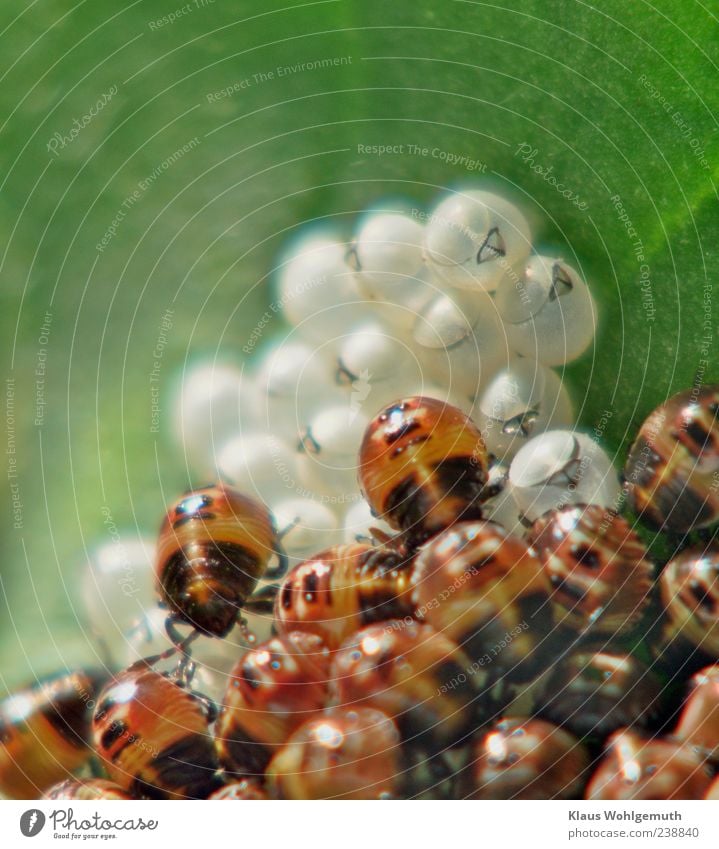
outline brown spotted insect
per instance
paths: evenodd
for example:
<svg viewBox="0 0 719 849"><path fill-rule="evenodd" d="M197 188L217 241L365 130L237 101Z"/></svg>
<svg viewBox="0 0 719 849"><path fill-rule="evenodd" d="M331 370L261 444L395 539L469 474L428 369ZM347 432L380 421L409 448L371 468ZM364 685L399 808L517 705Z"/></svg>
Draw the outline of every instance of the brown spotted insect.
<svg viewBox="0 0 719 849"><path fill-rule="evenodd" d="M621 726L642 727L654 720L660 709L662 686L657 676L641 662L631 655L600 642L595 645L580 645L559 659L556 666L544 684L536 712L539 716L574 733L577 737L601 740Z"/></svg>
<svg viewBox="0 0 719 849"><path fill-rule="evenodd" d="M663 644L674 652L685 644L711 660L719 659L719 547L713 546L706 548L687 548L668 562L660 576L659 582L666 618L663 637Z"/></svg>
<svg viewBox="0 0 719 849"><path fill-rule="evenodd" d="M344 639L363 626L372 622L412 615L413 609L410 593L410 580L411 560L394 549L359 542L339 545L321 552L290 571L280 586L275 599L275 625L280 634L296 630L308 631L319 635L333 651Z"/></svg>
<svg viewBox="0 0 719 849"><path fill-rule="evenodd" d="M471 798L484 799L527 799L576 798L581 792L589 774L589 757L586 748L572 735L548 722L538 719L505 718L495 724L473 747L466 795Z"/></svg>
<svg viewBox="0 0 719 849"><path fill-rule="evenodd" d="M330 655L322 639L315 634L296 631L281 637L274 637L246 652L232 672L215 729L215 735L220 761L226 770L248 775L261 774L275 751L287 741L293 731L326 706L328 698Z"/></svg>
<svg viewBox="0 0 719 849"><path fill-rule="evenodd" d="M690 692L686 700L674 733L677 739L689 745L715 765L719 765L719 664L701 670L693 676L690 682Z"/></svg>
<svg viewBox="0 0 719 849"><path fill-rule="evenodd" d="M55 785L44 794L43 798L51 800L82 800L95 801L130 800L134 798L119 786L113 782L102 779L89 779L83 780L69 779Z"/></svg>
<svg viewBox="0 0 719 849"><path fill-rule="evenodd" d="M155 568L158 591L164 604L169 608L168 633L175 644L182 642L174 627L177 622L187 623L203 635L225 637L241 617L241 609L265 612L272 609L266 591L253 595L260 578L279 578L286 570L286 558L282 555L271 515L265 506L224 484L219 484L186 493L169 507L159 535ZM276 568L266 569L273 555L280 557Z"/></svg>
<svg viewBox="0 0 719 849"><path fill-rule="evenodd" d="M550 638L553 626L550 583L537 557L522 539L493 522L460 522L427 542L419 551L411 579L417 614L459 645L491 681L526 681L540 673L555 655L556 649Z"/></svg>
<svg viewBox="0 0 719 849"><path fill-rule="evenodd" d="M293 734L285 746L274 756L267 769L267 782L273 796L284 799L387 799L396 796L401 777L401 753L399 732L392 720L380 711L365 707L346 706L336 708L305 723Z"/></svg>
<svg viewBox="0 0 719 849"><path fill-rule="evenodd" d="M604 757L587 787L586 798L596 800L642 800L701 799L708 790L711 782L711 773L692 749L673 740L665 739L649 739L630 729L623 729L610 736Z"/></svg>
<svg viewBox="0 0 719 849"><path fill-rule="evenodd" d="M359 454L359 477L362 490L374 514L402 533L410 549L459 520L481 519L481 500L488 469L488 453L480 431L462 411L444 402L421 396L414 396L399 400L382 410L370 423L364 435Z"/></svg>
<svg viewBox="0 0 719 849"><path fill-rule="evenodd" d="M11 798L23 799L34 798L89 761L93 753L89 745L91 719L97 693L104 678L98 674L79 671L46 679L27 689L14 693L0 702L0 793Z"/></svg>
<svg viewBox="0 0 719 849"><path fill-rule="evenodd" d="M263 800L267 800L269 796L256 781L252 781L244 779L240 781L228 783L213 793L208 797L210 801Z"/></svg>
<svg viewBox="0 0 719 849"><path fill-rule="evenodd" d="M714 478L719 469L719 385L679 392L652 412L642 425L628 456L624 476L630 507L653 528L664 528L683 533L692 529L707 527L719 519L719 489Z"/></svg>
<svg viewBox="0 0 719 849"><path fill-rule="evenodd" d="M335 703L355 707L371 707L382 711L395 720L405 745L431 752L443 747L457 745L474 725L478 712L477 700L486 681L486 675L482 669L474 669L468 656L451 640L427 624L395 620L368 626L351 636L334 656L332 667L332 692Z"/></svg>
<svg viewBox="0 0 719 849"><path fill-rule="evenodd" d="M119 674L105 688L99 696L93 720L93 738L95 749L110 778L135 797L155 799L174 798L206 798L223 783L217 777L218 764L209 725L214 719L214 705L149 666L148 662L140 661Z"/></svg>
<svg viewBox="0 0 719 849"><path fill-rule="evenodd" d="M654 577L654 566L649 560L644 546L625 519L613 512L597 505L568 505L543 515L531 526L526 538L539 557L553 588L552 599L557 623L583 633L611 635L630 629L641 616L648 603Z"/></svg>

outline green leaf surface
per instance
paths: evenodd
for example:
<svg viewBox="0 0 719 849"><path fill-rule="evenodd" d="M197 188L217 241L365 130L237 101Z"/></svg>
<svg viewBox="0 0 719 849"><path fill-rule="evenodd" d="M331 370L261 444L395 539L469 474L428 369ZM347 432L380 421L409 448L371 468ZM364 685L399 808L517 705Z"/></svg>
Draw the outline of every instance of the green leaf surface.
<svg viewBox="0 0 719 849"><path fill-rule="evenodd" d="M599 305L600 325L594 348L565 371L584 426L601 437L620 463L642 417L673 391L719 377L713 286L717 257L719 210L717 203L719 8L692 0L504 3L329 0L311 3L191 1L180 15L177 2L38 1L21 9L6 3L0 13L0 237L3 358L15 395L5 401L14 477L4 487L1 573L0 668L7 671L54 666L88 656L79 622L78 576L88 547L109 539L103 507L119 526L153 532L166 501L188 478L171 438L171 392L184 365L202 355L239 361L242 347L269 299L271 270L282 244L307 221L329 217L349 233L356 213L388 194L408 197L424 209L443 188L479 180L517 197L532 215L540 243L556 249L582 269ZM163 315L171 309L173 324L160 358L161 433L152 434L150 382ZM401 152L374 155L365 151L373 145L401 146ZM109 92L109 99L85 125L82 118Z"/></svg>

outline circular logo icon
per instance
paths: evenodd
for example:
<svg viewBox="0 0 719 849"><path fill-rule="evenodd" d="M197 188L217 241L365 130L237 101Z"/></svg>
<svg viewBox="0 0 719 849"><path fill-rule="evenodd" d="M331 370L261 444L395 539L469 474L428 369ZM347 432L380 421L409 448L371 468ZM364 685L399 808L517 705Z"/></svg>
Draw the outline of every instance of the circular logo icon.
<svg viewBox="0 0 719 849"><path fill-rule="evenodd" d="M44 827L46 819L44 813L38 809L30 809L22 814L20 821L20 830L25 837L33 837L40 833Z"/></svg>

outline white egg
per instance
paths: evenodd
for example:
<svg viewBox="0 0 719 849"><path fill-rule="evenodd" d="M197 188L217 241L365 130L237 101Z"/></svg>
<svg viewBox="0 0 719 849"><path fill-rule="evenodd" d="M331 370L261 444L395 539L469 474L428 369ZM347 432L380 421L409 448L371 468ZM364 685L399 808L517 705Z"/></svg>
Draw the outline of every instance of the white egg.
<svg viewBox="0 0 719 849"><path fill-rule="evenodd" d="M446 387L455 395L474 396L498 368L509 361L510 355L503 326L492 300L488 295L480 294L471 299L458 302L456 298L444 294L432 301L419 319L414 330L415 349L422 360L429 378Z"/></svg>
<svg viewBox="0 0 719 849"><path fill-rule="evenodd" d="M481 393L471 414L484 437L488 450L500 459L511 459L529 439L548 430L574 425L573 408L568 393L561 380L552 370L530 358L515 358L505 367L496 372Z"/></svg>
<svg viewBox="0 0 719 849"><path fill-rule="evenodd" d="M117 533L112 526L114 539L99 546L90 555L81 580L82 603L89 629L103 657L109 661L119 663L118 649L123 640L122 635L140 620L148 609L154 608L156 602L153 565L155 544L153 540L130 533Z"/></svg>
<svg viewBox="0 0 719 849"><path fill-rule="evenodd" d="M573 268L561 260L536 254L528 261L525 273L518 283L507 280L502 282L496 296L496 303L505 324L512 348L520 354L533 357L548 365L561 365L577 358L588 348L594 337L596 325L596 312L591 294L585 282Z"/></svg>
<svg viewBox="0 0 719 849"><path fill-rule="evenodd" d="M390 283L417 275L423 265L423 226L418 220L402 213L392 212L381 212L370 215L363 225L355 241L349 262L363 279Z"/></svg>
<svg viewBox="0 0 719 849"><path fill-rule="evenodd" d="M529 440L519 451L511 462L509 473L509 488L518 507L528 521L534 521L548 511L570 504L595 504L605 507L615 507L620 503L621 493L618 476L609 457L595 441L585 434L567 430L552 430Z"/></svg>
<svg viewBox="0 0 719 849"><path fill-rule="evenodd" d="M504 198L486 191L454 192L443 200L430 215L425 230L425 249L428 261L438 274L453 286L463 289L493 291L505 275L513 276L521 270L530 252L532 240L529 225L519 210Z"/></svg>
<svg viewBox="0 0 719 849"><path fill-rule="evenodd" d="M338 543L343 539L337 514L330 506L312 498L291 498L272 504L272 509L278 530L281 535L281 546L290 559L290 567L317 553Z"/></svg>
<svg viewBox="0 0 719 849"><path fill-rule="evenodd" d="M392 279L368 278L357 275L357 285L367 308L371 310L373 316L377 319L389 330L395 331L400 339L410 340L412 329L422 311L432 299L444 289L424 265L414 276L401 277L396 276Z"/></svg>
<svg viewBox="0 0 719 849"><path fill-rule="evenodd" d="M343 373L345 383L342 403L349 408L360 411L370 419L390 403L408 394L408 386L422 387L425 368L422 362L411 350L407 358L402 363L402 367L393 370L392 374L376 380L375 373L369 370L360 372L359 378Z"/></svg>
<svg viewBox="0 0 719 849"><path fill-rule="evenodd" d="M357 456L361 440L369 420L368 416L363 410L364 399L361 394L344 404L330 407L322 410L310 421L300 438L298 466L300 477L310 490L322 494L332 494L335 499L332 503L338 503L337 498L346 499L354 496L358 492L357 475Z"/></svg>
<svg viewBox="0 0 719 849"><path fill-rule="evenodd" d="M321 350L318 346L298 341L283 341L266 352L259 365L256 376L257 385L261 392L271 399L284 400L295 403L301 398L321 397L325 384L331 376L331 357L323 356Z"/></svg>
<svg viewBox="0 0 719 849"><path fill-rule="evenodd" d="M286 497L297 487L296 452L275 435L262 432L250 432L236 437L228 442L218 454L218 470L220 477L244 493L253 496L266 503L279 498Z"/></svg>
<svg viewBox="0 0 719 849"><path fill-rule="evenodd" d="M261 397L258 406L258 419L264 429L293 444L305 423L318 411L332 403L342 401L343 392L336 379L336 363L335 348L299 341L284 341L266 353L260 363L256 377L256 383Z"/></svg>
<svg viewBox="0 0 719 849"><path fill-rule="evenodd" d="M501 525L509 532L519 536L524 535L526 529L522 521L522 515L513 497L508 484L509 465L496 461L491 464L485 489L492 492L492 496L482 501L482 514L484 519L496 522Z"/></svg>
<svg viewBox="0 0 719 849"><path fill-rule="evenodd" d="M216 454L218 449L232 437L255 425L258 407L256 387L250 377L240 369L231 365L207 363L194 366L185 375L175 404L174 421L177 440L183 451L183 459L197 475L211 477L216 466Z"/></svg>
<svg viewBox="0 0 719 849"><path fill-rule="evenodd" d="M364 499L360 499L346 511L343 523L345 543L352 543L357 541L374 542L373 528L389 536L394 536L396 532L384 521L373 516L370 507Z"/></svg>
<svg viewBox="0 0 719 849"><path fill-rule="evenodd" d="M405 343L398 339L376 322L361 325L342 340L337 361L339 377L349 383L359 379L377 382L390 380L404 369L413 355Z"/></svg>
<svg viewBox="0 0 719 849"><path fill-rule="evenodd" d="M348 246L344 243L320 236L306 238L280 270L277 291L277 300L272 308L280 308L288 322L299 330L303 336L320 344L330 345L339 337L351 330L361 316L370 316L370 310L363 303L356 285L354 270L346 262Z"/></svg>

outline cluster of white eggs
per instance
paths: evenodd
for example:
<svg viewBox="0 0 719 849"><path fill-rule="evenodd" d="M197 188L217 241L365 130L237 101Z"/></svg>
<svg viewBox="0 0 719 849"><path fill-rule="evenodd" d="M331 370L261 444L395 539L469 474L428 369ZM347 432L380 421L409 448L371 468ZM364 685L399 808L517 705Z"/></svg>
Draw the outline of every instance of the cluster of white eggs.
<svg viewBox="0 0 719 849"><path fill-rule="evenodd" d="M490 479L497 492L487 504L486 515L521 534L525 522L560 504L583 502L611 506L619 495L618 477L609 457L592 438L574 430L573 404L556 369L582 354L593 341L596 323L594 302L582 277L562 259L535 250L529 224L520 210L498 194L471 188L450 193L429 213L386 207L366 213L353 239L315 230L295 243L277 268L274 301L246 345L238 339L238 347L253 352L244 365L199 363L184 374L174 416L177 439L193 485L220 478L270 506L292 564L334 544L372 535L370 529L391 530L371 514L357 487L357 452L368 422L383 406L403 396L422 394L446 400L465 411L477 423L495 460ZM87 574L87 607L93 629L118 647L124 663L168 646L159 610L154 609L147 551L135 543L125 547L140 589L135 600L144 611L115 610L106 600L127 564L108 566L95 556ZM207 641L206 650L215 656L196 659L222 670L220 641ZM114 638L107 636L107 614L112 614Z"/></svg>

